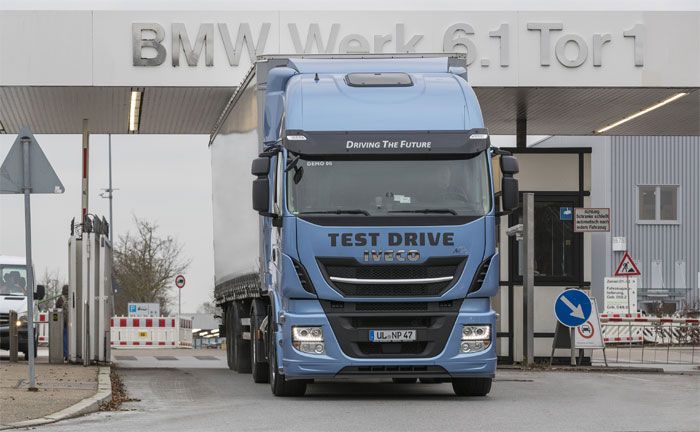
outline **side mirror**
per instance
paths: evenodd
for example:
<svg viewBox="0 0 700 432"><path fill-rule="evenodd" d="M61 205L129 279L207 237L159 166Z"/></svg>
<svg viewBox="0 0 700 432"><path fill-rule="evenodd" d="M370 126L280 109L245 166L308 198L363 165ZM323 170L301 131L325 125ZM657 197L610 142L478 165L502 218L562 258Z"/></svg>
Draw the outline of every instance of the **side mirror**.
<svg viewBox="0 0 700 432"><path fill-rule="evenodd" d="M269 205L269 179L266 177L259 177L253 181L252 196L252 202L254 210L260 213L265 213L269 214L270 210Z"/></svg>
<svg viewBox="0 0 700 432"><path fill-rule="evenodd" d="M270 158L266 157L261 157L253 160L251 170L252 175L260 177L262 176L266 176L269 174L270 164Z"/></svg>
<svg viewBox="0 0 700 432"><path fill-rule="evenodd" d="M510 213L519 207L519 189L518 180L512 177L512 175L507 175L502 178L501 186L502 185L501 189L502 211L506 213Z"/></svg>
<svg viewBox="0 0 700 432"><path fill-rule="evenodd" d="M515 174L519 173L519 165L517 160L514 156L508 155L501 155L500 160L501 172L506 176L510 175L511 176Z"/></svg>
<svg viewBox="0 0 700 432"><path fill-rule="evenodd" d="M45 296L45 286L43 285L38 285L36 286L36 290L34 293L34 300L43 300Z"/></svg>

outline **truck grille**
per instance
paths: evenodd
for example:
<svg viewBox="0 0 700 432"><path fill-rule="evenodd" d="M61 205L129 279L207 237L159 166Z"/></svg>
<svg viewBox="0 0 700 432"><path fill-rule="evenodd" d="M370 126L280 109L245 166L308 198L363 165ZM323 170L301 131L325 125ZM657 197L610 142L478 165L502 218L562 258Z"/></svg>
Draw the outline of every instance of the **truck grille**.
<svg viewBox="0 0 700 432"><path fill-rule="evenodd" d="M457 301L427 302L339 302L321 301L334 333L344 353L352 358L423 358L436 356L442 351L453 328L462 300ZM416 329L416 341L397 343L378 343L369 341L369 330L389 330Z"/></svg>
<svg viewBox="0 0 700 432"><path fill-rule="evenodd" d="M9 314L7 313L0 313L0 325L7 325L9 322Z"/></svg>
<svg viewBox="0 0 700 432"><path fill-rule="evenodd" d="M363 264L352 258L318 258L319 265L326 280L330 285L345 297L386 297L439 296L452 286L459 278L466 262L466 257L432 257L421 264Z"/></svg>

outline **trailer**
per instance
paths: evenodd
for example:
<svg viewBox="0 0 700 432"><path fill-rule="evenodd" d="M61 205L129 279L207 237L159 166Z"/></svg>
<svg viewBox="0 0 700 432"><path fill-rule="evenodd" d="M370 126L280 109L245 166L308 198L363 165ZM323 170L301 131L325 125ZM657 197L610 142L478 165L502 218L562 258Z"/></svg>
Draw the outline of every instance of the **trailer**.
<svg viewBox="0 0 700 432"><path fill-rule="evenodd" d="M315 379L331 380L381 377L398 382L451 382L456 395L487 395L496 369L495 334L496 315L489 301L498 291L499 257L496 245L496 226L500 217L518 206L517 161L509 153L492 147L475 94L467 82L466 60L462 55L388 55L261 56L229 101L210 135L213 200L216 302L223 310L221 334L225 335L229 369L252 374L254 382L269 382L276 396L300 396Z"/></svg>

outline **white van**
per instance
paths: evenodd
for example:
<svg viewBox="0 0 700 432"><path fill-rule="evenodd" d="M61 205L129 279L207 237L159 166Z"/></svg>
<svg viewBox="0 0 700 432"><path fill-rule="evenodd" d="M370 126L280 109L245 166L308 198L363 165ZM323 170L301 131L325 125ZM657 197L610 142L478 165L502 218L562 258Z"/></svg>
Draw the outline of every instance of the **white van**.
<svg viewBox="0 0 700 432"><path fill-rule="evenodd" d="M0 349L9 350L9 313L11 309L18 313L18 322L19 350L27 358L29 352L28 348L27 301L27 271L25 258L0 255ZM44 286L39 286L34 297L40 299L44 297ZM36 337L36 332L34 332L35 342L34 346L36 355L37 342Z"/></svg>

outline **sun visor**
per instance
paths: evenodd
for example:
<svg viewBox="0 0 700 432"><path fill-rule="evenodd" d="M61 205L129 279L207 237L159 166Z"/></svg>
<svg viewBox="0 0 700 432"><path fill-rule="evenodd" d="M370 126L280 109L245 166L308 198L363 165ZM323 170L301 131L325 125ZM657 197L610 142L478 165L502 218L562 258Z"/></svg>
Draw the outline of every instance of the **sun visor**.
<svg viewBox="0 0 700 432"><path fill-rule="evenodd" d="M321 132L316 131L287 130L282 144L290 151L294 153L312 156L334 155L338 156L377 155L393 156L402 155L468 155L478 153L490 147L490 139L487 129L480 128L467 131L326 131Z"/></svg>

